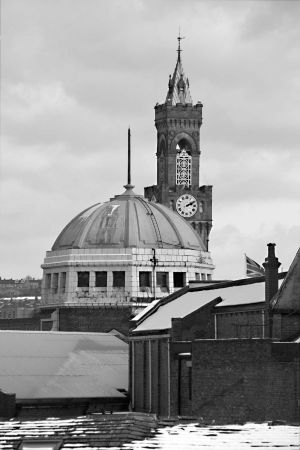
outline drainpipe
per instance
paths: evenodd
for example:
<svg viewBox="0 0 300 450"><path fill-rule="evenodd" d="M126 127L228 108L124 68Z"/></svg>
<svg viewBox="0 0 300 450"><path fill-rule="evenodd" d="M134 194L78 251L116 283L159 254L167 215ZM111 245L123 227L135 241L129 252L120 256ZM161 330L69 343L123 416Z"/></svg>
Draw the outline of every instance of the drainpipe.
<svg viewBox="0 0 300 450"><path fill-rule="evenodd" d="M156 273L155 269L157 264L158 260L156 257L156 249L154 248L152 248L153 256L150 260L153 264L153 285L153 300L156 300L156 281L155 277Z"/></svg>
<svg viewBox="0 0 300 450"><path fill-rule="evenodd" d="M268 255L263 264L265 271L265 319L264 323L265 331L265 338L272 338L273 332L273 314L271 306L271 300L278 291L278 269L281 264L278 259L275 255L275 243L268 243Z"/></svg>

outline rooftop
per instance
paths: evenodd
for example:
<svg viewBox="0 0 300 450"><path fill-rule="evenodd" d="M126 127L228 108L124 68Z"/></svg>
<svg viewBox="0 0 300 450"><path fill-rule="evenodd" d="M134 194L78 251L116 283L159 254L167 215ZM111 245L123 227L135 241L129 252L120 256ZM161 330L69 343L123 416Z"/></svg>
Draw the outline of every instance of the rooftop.
<svg viewBox="0 0 300 450"><path fill-rule="evenodd" d="M215 306L216 309L223 307L264 303L265 297L265 277L239 280L195 288L187 287L155 303L153 302L148 309L134 319L138 325L133 332L137 332L170 329L172 318L183 318L202 307L218 299L220 300ZM279 280L279 286L283 281ZM279 276L287 275L284 273Z"/></svg>
<svg viewBox="0 0 300 450"><path fill-rule="evenodd" d="M127 389L128 369L128 346L114 335L102 333L51 332L29 331L0 331L0 389L6 393L16 393L16 399L102 397L125 397L117 389Z"/></svg>
<svg viewBox="0 0 300 450"><path fill-rule="evenodd" d="M88 208L75 217L62 231L53 245L52 250L92 248L126 248L130 247L147 248L185 248L199 250L205 250L204 245L196 232L179 214L160 204L150 202L140 195L135 194L130 186L123 194L116 196L108 202L100 203Z"/></svg>

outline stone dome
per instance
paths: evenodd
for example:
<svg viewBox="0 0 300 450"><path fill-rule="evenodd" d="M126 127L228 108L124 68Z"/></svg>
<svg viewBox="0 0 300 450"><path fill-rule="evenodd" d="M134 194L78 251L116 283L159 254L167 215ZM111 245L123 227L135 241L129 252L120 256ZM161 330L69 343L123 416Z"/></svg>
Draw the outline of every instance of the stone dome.
<svg viewBox="0 0 300 450"><path fill-rule="evenodd" d="M181 217L177 213L162 205L157 203L150 202L140 195L134 193L131 186L126 186L126 191L122 194L116 196L108 202L95 204L79 214L65 227L56 240L52 248L53 251L65 249L119 248L137 247L142 248L184 248L196 250L205 250L203 243L194 229Z"/></svg>

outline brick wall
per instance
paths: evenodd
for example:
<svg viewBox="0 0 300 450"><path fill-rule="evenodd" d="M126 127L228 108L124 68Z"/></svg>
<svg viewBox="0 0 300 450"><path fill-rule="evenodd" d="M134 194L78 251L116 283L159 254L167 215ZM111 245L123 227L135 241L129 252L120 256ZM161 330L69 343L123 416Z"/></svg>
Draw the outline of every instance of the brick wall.
<svg viewBox="0 0 300 450"><path fill-rule="evenodd" d="M300 314L292 314L288 313L290 314L281 314L280 339L286 339L298 337L300 334ZM274 321L276 316L275 314L273 321Z"/></svg>
<svg viewBox="0 0 300 450"><path fill-rule="evenodd" d="M218 311L215 315L216 319L217 337L218 339L237 338L264 338L264 307L262 306L258 309L253 305L248 305L245 307L239 306L234 309L232 308L227 312L225 307L222 312ZM222 308L217 308L215 309L219 310Z"/></svg>
<svg viewBox="0 0 300 450"><path fill-rule="evenodd" d="M129 332L129 322L131 315L131 307L111 307L107 306L105 307L94 308L88 307L79 307L61 308L59 311L59 331L72 331L95 332L108 332L114 329L127 336Z"/></svg>
<svg viewBox="0 0 300 450"><path fill-rule="evenodd" d="M0 329L3 330L23 330L36 331L40 330L40 318L38 317L31 317L33 318L12 319L0 319Z"/></svg>
<svg viewBox="0 0 300 450"><path fill-rule="evenodd" d="M183 319L182 332L182 340L205 339L210 338L214 338L215 331L214 330L214 317L212 311L214 304L212 304L198 310L187 316Z"/></svg>
<svg viewBox="0 0 300 450"><path fill-rule="evenodd" d="M178 359L178 363L180 367L179 379L180 381L179 391L178 406L178 414L184 416L190 416L192 408L192 367L191 360L186 358Z"/></svg>
<svg viewBox="0 0 300 450"><path fill-rule="evenodd" d="M230 422L259 421L282 419L282 420L293 421L299 420L299 368L299 345L292 343L279 344L286 345L286 351L282 346L280 355L274 353L274 346L279 345L268 340L255 339L251 340L244 340L218 340L196 341L192 343L193 366L192 373L192 380L193 414L203 417L204 421ZM289 357L281 357L289 353ZM287 352L288 348L293 350Z"/></svg>
<svg viewBox="0 0 300 450"><path fill-rule="evenodd" d="M134 381L134 392L131 393L134 410L141 412L153 412L163 416L168 416L168 388L169 384L168 377L168 343L166 338L150 339L142 339L131 341L131 347L135 350L131 351L133 363L131 369L133 372L132 376Z"/></svg>

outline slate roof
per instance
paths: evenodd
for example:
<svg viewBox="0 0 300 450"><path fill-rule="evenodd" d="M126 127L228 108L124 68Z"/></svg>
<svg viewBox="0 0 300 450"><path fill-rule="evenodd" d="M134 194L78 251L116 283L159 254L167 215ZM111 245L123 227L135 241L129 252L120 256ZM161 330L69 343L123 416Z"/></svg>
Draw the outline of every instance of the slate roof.
<svg viewBox="0 0 300 450"><path fill-rule="evenodd" d="M166 99L166 103L171 103L174 107L178 103L189 104L193 103L189 88L189 81L185 75L184 72L182 63L181 58L178 58L174 71L173 75L170 79L169 84L169 88Z"/></svg>
<svg viewBox="0 0 300 450"><path fill-rule="evenodd" d="M53 448L50 444L52 440L58 440L62 442L61 449L98 449L108 447L119 448L126 443L144 438L151 435L157 427L157 421L155 415L134 413L118 413L116 414L91 414L93 415L62 419L50 418L46 420L35 420L25 421L13 420L2 422L0 420L0 449L9 449L14 450L19 448L19 444L25 439L35 440L37 449L46 448L39 444L43 443L42 439L49 443L47 448Z"/></svg>
<svg viewBox="0 0 300 450"><path fill-rule="evenodd" d="M272 305L275 311L277 310L279 311L300 312L300 248L298 250L285 278L285 279L277 293L272 300Z"/></svg>
<svg viewBox="0 0 300 450"><path fill-rule="evenodd" d="M16 393L16 400L25 399L32 399L110 397L125 397L118 389L128 390L128 345L113 335L101 333L51 332L29 331L10 331L0 331L0 389L6 393Z"/></svg>

